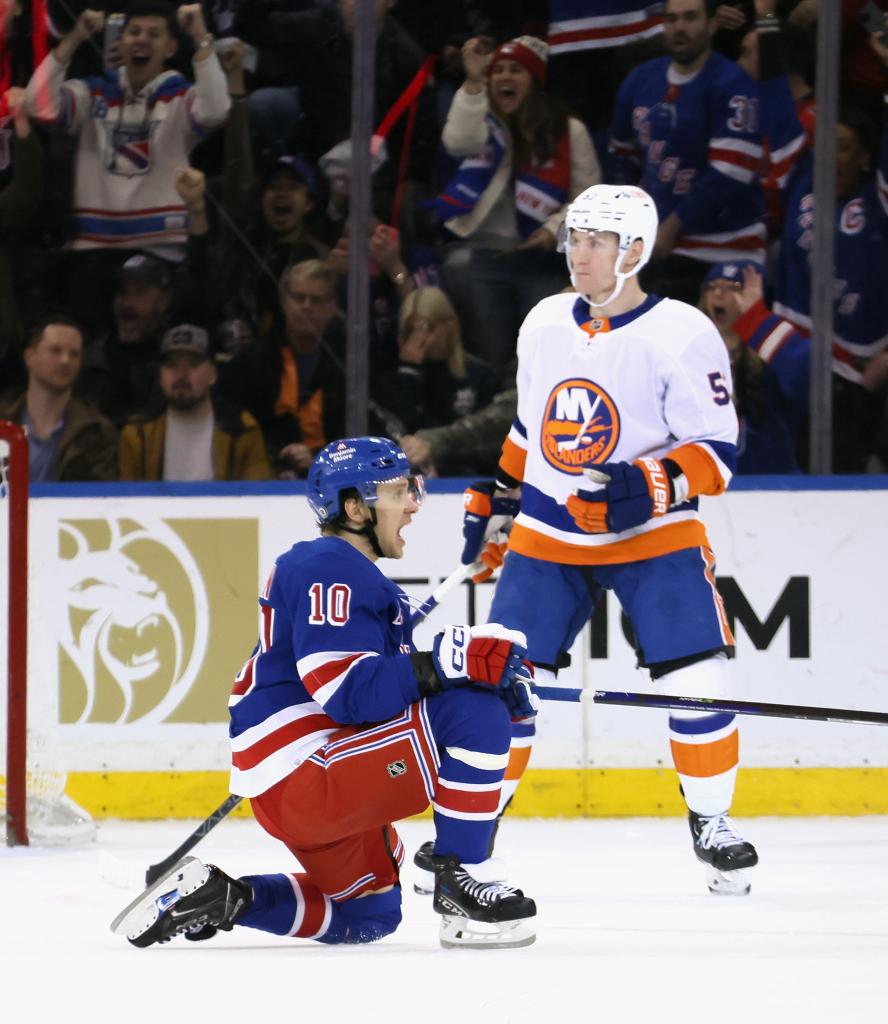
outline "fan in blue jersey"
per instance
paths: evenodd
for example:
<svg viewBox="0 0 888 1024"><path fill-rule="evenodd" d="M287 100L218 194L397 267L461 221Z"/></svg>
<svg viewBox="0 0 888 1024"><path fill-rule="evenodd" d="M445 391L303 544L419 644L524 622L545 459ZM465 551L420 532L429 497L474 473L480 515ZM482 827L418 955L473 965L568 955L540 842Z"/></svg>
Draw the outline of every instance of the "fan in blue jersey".
<svg viewBox="0 0 888 1024"><path fill-rule="evenodd" d="M414 815L432 803L436 828L434 909L441 917L441 945L479 948L527 945L534 941L535 902L504 882L504 865L487 857L509 750L511 718L535 713L524 635L497 625L445 627L429 652L414 651L407 598L374 564L379 557L401 558L405 546L401 533L421 506L422 481L412 476L404 451L387 439L366 437L335 441L318 454L308 475L308 495L322 533L318 539L298 543L278 558L260 598L260 641L234 683L231 701L232 792L250 798L257 822L296 856L304 871L231 878L216 867L188 857L123 910L111 928L142 948L183 933L199 940L236 925L333 944L371 942L393 932L401 921L399 871L404 848L391 822Z"/></svg>
<svg viewBox="0 0 888 1024"><path fill-rule="evenodd" d="M711 49L717 20L709 14L707 0L667 0L663 20L664 42L668 55L638 65L620 86L612 123L610 145L618 181L638 183L655 201L660 222L653 252L654 260L645 272L645 288L695 305L709 263L748 257L763 263L765 248L764 202L757 176L763 156L759 127L756 83L736 64Z"/></svg>

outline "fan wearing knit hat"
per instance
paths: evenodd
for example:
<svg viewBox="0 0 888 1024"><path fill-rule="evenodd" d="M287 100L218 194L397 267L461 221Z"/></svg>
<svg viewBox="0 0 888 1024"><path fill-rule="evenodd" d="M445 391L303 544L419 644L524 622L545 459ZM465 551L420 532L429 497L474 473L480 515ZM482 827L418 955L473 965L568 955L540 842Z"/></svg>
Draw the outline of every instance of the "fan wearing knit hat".
<svg viewBox="0 0 888 1024"><path fill-rule="evenodd" d="M567 203L583 190L600 181L601 172L588 132L546 89L548 46L543 40L524 34L493 49L475 37L461 48L465 80L452 101L441 139L448 154L462 160L454 177L431 205L451 236L460 241L449 247L443 271L444 282L464 312L468 342L476 352L502 368L514 353L518 327L530 308L543 298L562 289L568 283L562 267L553 259L557 236Z"/></svg>

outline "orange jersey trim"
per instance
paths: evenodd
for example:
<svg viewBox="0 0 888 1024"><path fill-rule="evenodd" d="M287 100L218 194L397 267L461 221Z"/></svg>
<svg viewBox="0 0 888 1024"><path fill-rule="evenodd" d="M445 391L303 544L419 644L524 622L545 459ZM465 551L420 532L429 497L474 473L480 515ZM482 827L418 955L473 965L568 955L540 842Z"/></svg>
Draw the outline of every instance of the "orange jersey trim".
<svg viewBox="0 0 888 1024"><path fill-rule="evenodd" d="M503 444L502 453L499 465L505 474L514 480L523 481L527 454L526 450L520 447L507 436Z"/></svg>
<svg viewBox="0 0 888 1024"><path fill-rule="evenodd" d="M686 520L672 524L667 524L643 534L608 544L592 546L574 545L549 536L516 522L510 534L509 548L525 556L552 562L576 565L613 564L641 560L685 549L709 545L704 525L700 520Z"/></svg>
<svg viewBox="0 0 888 1024"><path fill-rule="evenodd" d="M670 739L672 755L676 771L683 775L698 778L711 778L722 774L737 766L739 759L739 729L734 729L729 735L710 743L700 744L686 744Z"/></svg>
<svg viewBox="0 0 888 1024"><path fill-rule="evenodd" d="M707 495L720 495L726 490L726 484L711 455L703 448L695 444L687 444L669 451L664 457L673 460L681 469L688 483L689 488L688 497L692 498L702 494Z"/></svg>

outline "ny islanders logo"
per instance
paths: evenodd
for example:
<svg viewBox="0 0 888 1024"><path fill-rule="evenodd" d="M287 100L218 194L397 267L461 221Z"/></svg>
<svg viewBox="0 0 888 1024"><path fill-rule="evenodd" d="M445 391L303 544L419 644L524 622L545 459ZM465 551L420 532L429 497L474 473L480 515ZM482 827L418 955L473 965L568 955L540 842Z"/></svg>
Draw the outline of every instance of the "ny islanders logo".
<svg viewBox="0 0 888 1024"><path fill-rule="evenodd" d="M620 431L619 416L614 402L604 389L586 379L569 379L556 385L548 396L544 412L540 439L541 449L548 463L563 472L579 476L587 466L607 460L618 442Z"/></svg>

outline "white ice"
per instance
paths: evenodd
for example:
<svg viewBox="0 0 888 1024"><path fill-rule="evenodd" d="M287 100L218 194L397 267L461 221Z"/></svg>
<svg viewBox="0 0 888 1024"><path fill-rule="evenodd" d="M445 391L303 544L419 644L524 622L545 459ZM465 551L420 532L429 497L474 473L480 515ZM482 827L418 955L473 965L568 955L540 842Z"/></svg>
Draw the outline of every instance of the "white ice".
<svg viewBox="0 0 888 1024"><path fill-rule="evenodd" d="M191 822L100 823L97 846L83 850L0 849L0 1020L225 1024L232 1022L439 1024L571 1024L575 1021L639 1024L859 1024L888 1022L888 818L752 819L739 823L762 857L748 898L708 895L683 820L504 821L497 850L510 864L510 879L535 898L539 907L537 944L512 951L444 951L437 943L437 920L427 899L413 894L411 854L430 833L430 822L411 821L398 826L409 852L404 874L404 921L397 933L372 946L335 948L238 929L204 943L176 941L141 951L109 933L111 918L141 890L144 867L168 854L195 827ZM294 870L290 855L251 821L225 821L194 851L232 874Z"/></svg>

